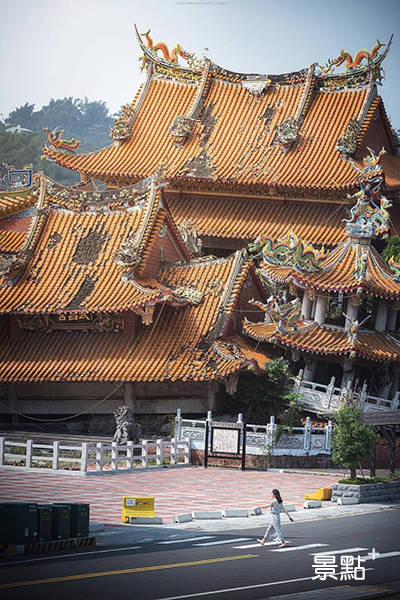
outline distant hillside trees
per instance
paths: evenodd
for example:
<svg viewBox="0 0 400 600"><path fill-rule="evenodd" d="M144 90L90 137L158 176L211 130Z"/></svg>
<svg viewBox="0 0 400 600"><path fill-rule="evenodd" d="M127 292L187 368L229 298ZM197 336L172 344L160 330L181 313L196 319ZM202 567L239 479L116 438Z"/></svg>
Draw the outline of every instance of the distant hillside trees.
<svg viewBox="0 0 400 600"><path fill-rule="evenodd" d="M81 142L78 152L87 152L102 148L110 143L109 130L113 123L113 119L108 113L107 105L102 101L90 101L86 99L69 98L50 100L49 104L36 111L34 105L27 103L10 112L4 123L0 125L0 163L12 164L17 168L21 168L26 164L32 163L35 171L42 170L51 177L62 183L69 185L79 181L79 175L48 161L40 160L42 147L47 143L47 134L42 132L42 128L54 129L56 127L64 130L63 138L77 137ZM33 133L6 132L6 128L18 125L29 130ZM2 175L6 169L1 167Z"/></svg>

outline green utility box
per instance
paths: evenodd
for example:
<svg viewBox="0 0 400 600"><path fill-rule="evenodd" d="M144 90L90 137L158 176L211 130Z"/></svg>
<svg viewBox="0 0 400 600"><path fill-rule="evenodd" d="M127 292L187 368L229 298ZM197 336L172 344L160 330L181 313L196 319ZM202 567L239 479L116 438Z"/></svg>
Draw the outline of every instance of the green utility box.
<svg viewBox="0 0 400 600"><path fill-rule="evenodd" d="M28 543L32 543L37 541L37 526L38 522L37 513L37 505L33 503L7 502L9 503L0 503L0 544L5 545L18 545Z"/></svg>
<svg viewBox="0 0 400 600"><path fill-rule="evenodd" d="M85 537L89 537L89 513L90 505L83 503L70 503L71 511L71 537L77 537L75 538Z"/></svg>
<svg viewBox="0 0 400 600"><path fill-rule="evenodd" d="M71 508L69 504L63 504L59 503L57 504L52 504L52 539L55 540L69 538L71 537Z"/></svg>
<svg viewBox="0 0 400 600"><path fill-rule="evenodd" d="M38 541L50 541L52 538L52 506L49 504L45 504L41 505L37 505L38 517Z"/></svg>

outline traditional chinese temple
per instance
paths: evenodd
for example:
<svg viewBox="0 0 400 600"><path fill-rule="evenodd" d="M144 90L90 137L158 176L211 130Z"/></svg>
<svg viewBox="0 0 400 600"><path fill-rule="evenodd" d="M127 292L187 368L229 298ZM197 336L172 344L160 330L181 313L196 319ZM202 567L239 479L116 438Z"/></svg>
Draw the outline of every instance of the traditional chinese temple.
<svg viewBox="0 0 400 600"><path fill-rule="evenodd" d="M389 231L389 211L391 204L382 194L383 172L380 164L381 156L370 150L370 156L365 159L363 169L358 169L360 191L353 195L354 204L346 225L342 224L347 239L331 251L319 250L299 239L292 233L278 241L259 236L250 249L261 257L260 271L265 282L275 293L264 306L254 302L265 311L263 322L254 323L245 319L244 330L252 339L271 343L290 350L293 361L301 365L303 380L327 382L333 375L343 389L355 381L361 382L379 398L394 398L398 392L400 372L400 342L397 337L398 325L398 304L400 297L400 269L391 258L387 263L373 246L373 241ZM295 299L280 305L277 299L287 292Z"/></svg>
<svg viewBox="0 0 400 600"><path fill-rule="evenodd" d="M172 50L137 32L146 79L131 104L126 105L111 131L111 145L95 152L78 154L79 140L62 140L62 130L47 131L49 143L43 150L43 157L80 173L81 183L70 189L28 169L8 172L0 196L0 306L1 322L0 375L4 404L21 413L77 413L99 400L98 412L111 412L122 399L137 412L172 412L180 405L187 413L211 409L222 384L234 392L239 373L248 368L260 373L270 357L282 352L301 368L306 380L326 381L334 374L339 386L359 377L386 398L398 388L399 345L395 336L400 291L399 266L384 262L375 247L377 238L400 231L400 157L378 87L391 40L353 56L344 51L328 63L281 75L235 73L183 50L179 44ZM385 381L372 380L371 367L385 364ZM99 192L98 181L107 188Z"/></svg>

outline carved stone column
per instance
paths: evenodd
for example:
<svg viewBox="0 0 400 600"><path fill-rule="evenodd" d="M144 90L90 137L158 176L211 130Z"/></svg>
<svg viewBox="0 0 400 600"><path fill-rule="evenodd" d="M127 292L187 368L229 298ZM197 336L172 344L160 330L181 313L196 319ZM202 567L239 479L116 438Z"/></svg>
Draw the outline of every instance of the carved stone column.
<svg viewBox="0 0 400 600"><path fill-rule="evenodd" d="M317 296L315 316L314 320L320 325L324 324L326 317L328 296L319 295Z"/></svg>
<svg viewBox="0 0 400 600"><path fill-rule="evenodd" d="M392 302L389 308L387 320L387 330L395 330L396 326L397 316L397 304L396 302Z"/></svg>
<svg viewBox="0 0 400 600"><path fill-rule="evenodd" d="M306 360L304 369L303 378L304 381L313 381L315 374L317 366L317 361L315 358L311 358L308 360Z"/></svg>
<svg viewBox="0 0 400 600"><path fill-rule="evenodd" d="M301 313L304 317L305 320L309 320L311 316L312 301L307 290L305 288L303 296Z"/></svg>
<svg viewBox="0 0 400 600"><path fill-rule="evenodd" d="M347 311L346 312L348 318L345 321L345 329L348 330L351 324L351 321L355 320L357 318L358 308L358 298L354 296L348 299Z"/></svg>
<svg viewBox="0 0 400 600"><path fill-rule="evenodd" d="M378 306L375 322L375 329L378 331L384 331L386 328L388 309L388 304L385 300L380 300Z"/></svg>

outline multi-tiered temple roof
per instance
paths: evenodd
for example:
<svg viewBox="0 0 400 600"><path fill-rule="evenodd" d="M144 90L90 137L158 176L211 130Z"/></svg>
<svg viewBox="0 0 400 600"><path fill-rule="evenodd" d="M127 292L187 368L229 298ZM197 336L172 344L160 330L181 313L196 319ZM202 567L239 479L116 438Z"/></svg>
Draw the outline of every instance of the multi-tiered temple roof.
<svg viewBox="0 0 400 600"><path fill-rule="evenodd" d="M163 183L153 178L121 190L94 192L61 186L40 175L32 187L15 202L11 212L21 211L0 220L0 308L2 315L0 362L0 380L5 381L198 381L221 380L245 368L262 369L268 358L255 350L239 334L233 318L237 303L247 304L245 287L262 297L264 292L251 261L242 250L226 258L207 257L195 259L188 244L195 248L197 240L190 240L190 232L184 232L186 242L176 227L164 200ZM23 238L18 250L8 248L10 236L18 228ZM30 205L27 210L25 200L30 197ZM10 198L9 191L3 197Z"/></svg>
<svg viewBox="0 0 400 600"><path fill-rule="evenodd" d="M377 94L376 82L381 76L380 66L390 47L378 43L366 64L355 57L355 66L342 73L335 72L335 60L324 67L313 64L307 69L281 75L235 73L222 68L207 59L199 60L183 51L179 53L188 63L183 67L177 61L163 44L155 45L148 34L137 35L143 54L143 65L147 72L146 81L132 103L126 107L112 131L114 143L99 151L81 155L60 149L59 141L43 151L45 157L65 167L79 171L83 179L98 178L115 187L133 183L150 175L163 163L169 182L170 209L178 223L193 221L200 234L214 238L255 239L259 222L265 223L265 233L282 234L287 226L308 241L335 245L345 239L336 224L344 217L343 196L356 187L357 176L348 159L351 155L359 165L367 146L386 147L387 153L383 160L388 194L394 195L400 188L400 163L390 125L381 99ZM207 194L207 213L199 210L199 194ZM393 214L395 224L400 215ZM232 207L238 213L232 217ZM157 45L164 58L156 50Z"/></svg>

